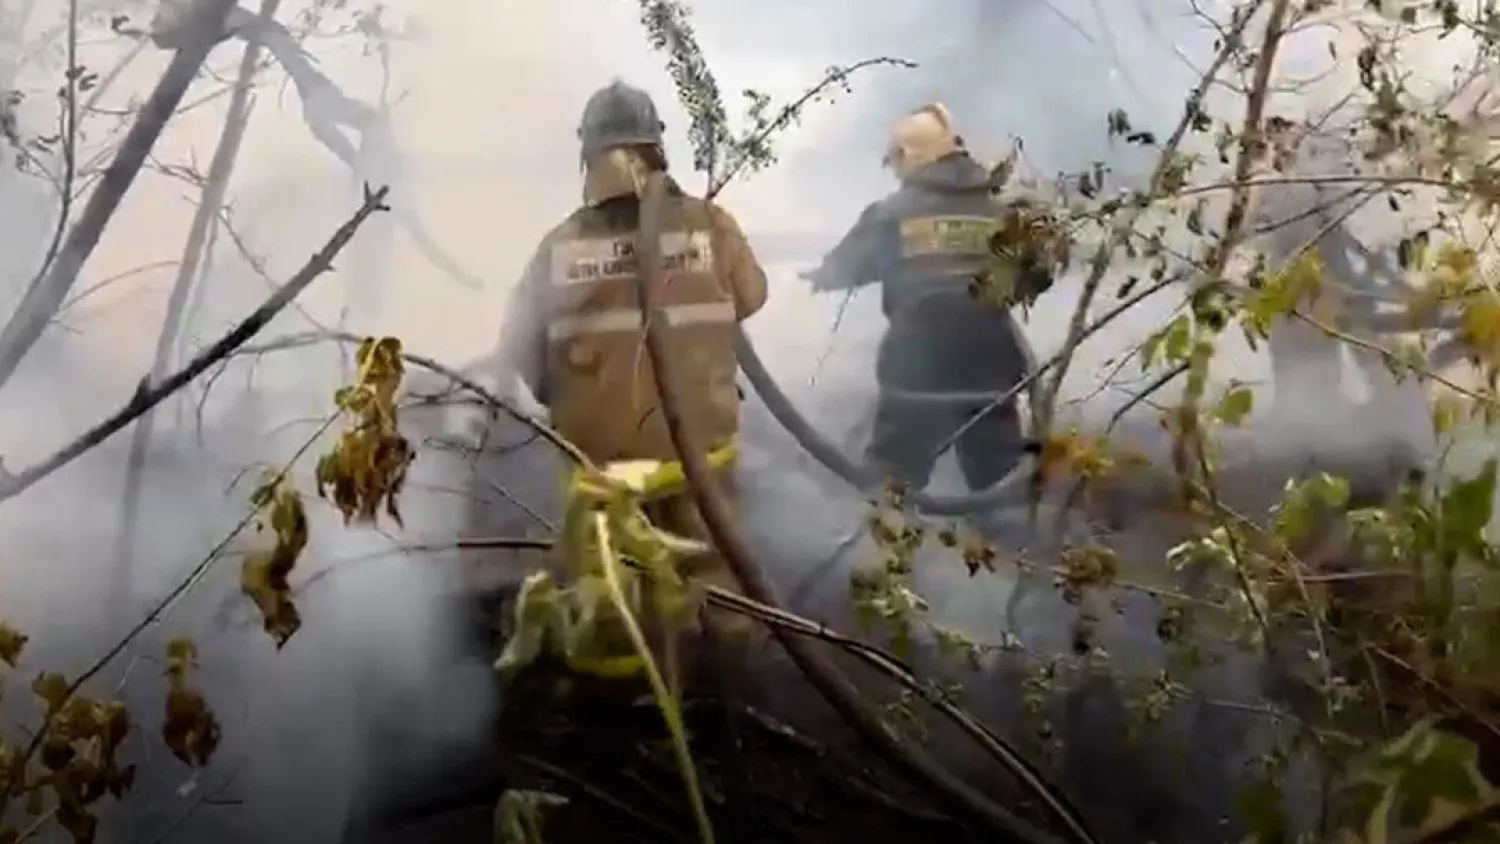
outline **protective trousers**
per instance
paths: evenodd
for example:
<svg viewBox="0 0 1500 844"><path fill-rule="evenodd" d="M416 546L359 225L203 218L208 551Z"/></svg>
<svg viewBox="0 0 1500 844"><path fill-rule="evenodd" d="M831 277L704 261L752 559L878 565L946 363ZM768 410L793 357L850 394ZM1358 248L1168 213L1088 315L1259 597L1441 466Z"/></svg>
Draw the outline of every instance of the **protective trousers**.
<svg viewBox="0 0 1500 844"><path fill-rule="evenodd" d="M1343 392L1345 343L1300 320L1284 319L1274 326L1270 338L1275 397L1273 413L1296 424L1322 424L1334 413L1360 412L1360 435L1390 450L1391 458L1404 463L1435 445L1427 397L1421 381L1413 376L1398 381L1388 368L1386 358L1377 351L1357 346L1348 346L1354 363L1364 375L1369 392L1368 404L1362 408ZM1361 336L1357 326L1342 324L1337 327L1355 336Z"/></svg>
<svg viewBox="0 0 1500 844"><path fill-rule="evenodd" d="M768 643L769 631L746 616L705 605L699 615L702 635L685 637L679 640L685 647L680 651L675 669L678 684L693 692L728 698L741 697L746 692L733 679L754 654L763 651ZM650 502L643 507L645 514L659 529L713 545L711 534L690 492ZM680 571L698 584L719 587L738 594L743 591L726 558L716 546L711 551L679 563ZM718 488L733 512L738 510L738 495L729 472L719 474Z"/></svg>
<svg viewBox="0 0 1500 844"><path fill-rule="evenodd" d="M1014 402L990 409L992 399L979 396L970 399L917 397L883 390L878 400L871 440L866 453L868 459L914 489L924 488L929 481L940 448L977 414L989 410L959 435L954 444L958 465L966 483L971 490L985 489L1005 478L1016 466L1023 455L1024 439L1020 415Z"/></svg>
<svg viewBox="0 0 1500 844"><path fill-rule="evenodd" d="M713 545L711 534L690 492L649 502L643 508L646 515L658 528L674 534ZM742 593L739 583L722 552L715 547L711 551L683 562L682 573L703 584L719 587L737 593ZM705 608L703 620L715 634L730 638L742 638L752 633L756 625L754 621L743 616L713 608ZM718 488L733 512L738 510L738 494L730 472L719 474Z"/></svg>
<svg viewBox="0 0 1500 844"><path fill-rule="evenodd" d="M1327 407L1308 408L1299 406L1332 397L1338 399L1342 376L1342 345L1314 326L1291 317L1283 317L1273 326L1268 339L1268 347L1271 357L1276 403L1282 405L1281 411L1301 410L1311 412L1323 412Z"/></svg>
<svg viewBox="0 0 1500 844"><path fill-rule="evenodd" d="M1352 344L1348 348L1355 365L1363 373L1369 393L1369 406L1372 412L1366 415L1372 423L1373 433L1381 437L1383 443L1394 450L1395 460L1402 462L1421 460L1418 456L1437 446L1429 397L1422 379L1413 373L1405 373L1405 377L1397 378L1398 368L1394 373L1385 355L1374 349ZM1389 342L1378 336L1368 336L1355 325L1343 325L1344 331L1380 347Z"/></svg>

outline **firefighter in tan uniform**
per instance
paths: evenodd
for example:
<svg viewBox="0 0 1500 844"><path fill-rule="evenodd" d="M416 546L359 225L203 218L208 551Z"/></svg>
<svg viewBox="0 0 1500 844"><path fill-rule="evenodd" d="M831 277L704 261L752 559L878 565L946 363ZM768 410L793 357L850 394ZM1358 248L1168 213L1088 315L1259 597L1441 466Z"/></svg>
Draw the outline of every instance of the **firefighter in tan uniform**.
<svg viewBox="0 0 1500 844"><path fill-rule="evenodd" d="M638 192L648 172L666 172L661 120L649 95L618 81L596 92L586 103L579 130L585 182L582 206L543 238L516 292L501 338L501 368L513 373L550 413L552 425L595 462L678 459L661 410L639 310L637 269L633 254L640 207ZM767 298L767 280L733 216L711 202L687 196L669 179L669 197L662 227L661 248L665 283L659 297L669 325L668 347L678 363L685 406L710 451L728 446L738 433L740 396L737 385L736 324L760 310ZM661 529L696 539L709 538L691 497L683 496L655 503L647 514ZM693 560L687 574L738 591L736 579L716 554ZM734 500L729 477L719 487Z"/></svg>

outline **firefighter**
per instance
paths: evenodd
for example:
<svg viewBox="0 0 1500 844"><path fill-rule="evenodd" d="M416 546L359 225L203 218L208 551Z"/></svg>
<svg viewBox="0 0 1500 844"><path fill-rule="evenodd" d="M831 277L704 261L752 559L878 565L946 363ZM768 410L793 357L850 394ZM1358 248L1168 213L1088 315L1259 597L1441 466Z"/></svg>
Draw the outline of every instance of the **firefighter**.
<svg viewBox="0 0 1500 844"><path fill-rule="evenodd" d="M600 465L626 460L675 460L677 456L662 414L639 313L637 269L632 252L640 210L639 191L648 172L667 173L662 121L649 94L618 81L594 93L586 103L578 132L584 176L583 205L544 237L521 280L501 335L501 372L513 374L548 412L552 426ZM767 280L735 218L714 203L688 196L671 180L660 252L668 282L658 296L671 331L668 341L683 381L684 413L691 414L708 450L726 448L738 433L740 396L737 385L736 324L760 310L767 299ZM709 538L689 495L654 503L650 518L665 530L696 539ZM689 573L702 581L737 590L737 582L717 554L694 559ZM719 486L733 502L731 478L725 476Z"/></svg>
<svg viewBox="0 0 1500 844"><path fill-rule="evenodd" d="M993 240L1012 211L993 194L991 174L968 154L945 106L934 102L898 121L884 162L901 181L897 191L867 207L855 225L812 272L803 274L815 291L850 290L879 281L889 327L879 347L876 368L879 395L867 458L890 476L916 489L926 485L943 444L963 428L954 445L962 474L970 489L989 488L1010 473L1024 452L1023 426L1016 402L992 408L993 401L1026 377L1031 355L1018 326L1005 305L1030 300L1051 285L1050 275L1030 250L1023 255L1012 290L1000 307L976 296L977 285L994 267Z"/></svg>
<svg viewBox="0 0 1500 844"><path fill-rule="evenodd" d="M1315 321L1377 344L1384 342L1363 330L1360 317L1374 313L1376 299L1405 286L1399 271L1386 256L1368 249L1351 233L1347 219L1367 200L1359 188L1310 180L1262 187L1256 198L1252 226L1264 236L1263 245L1273 271L1306 248L1321 261L1324 282L1317 297L1303 309ZM1283 419L1315 423L1328 419L1328 397L1334 396L1338 407L1356 413L1360 407L1342 393L1345 343L1306 321L1289 316L1276 320L1267 343L1272 362L1274 393L1273 411ZM1378 411L1366 424L1366 431L1388 437L1400 447L1415 435L1421 441L1426 424L1426 399L1418 379L1393 376L1383 355L1364 347L1352 347L1349 354L1368 382L1370 406ZM1293 176L1343 175L1356 168L1347 141L1283 122L1274 125L1268 137L1282 170ZM1355 257L1363 259L1363 267L1356 266Z"/></svg>

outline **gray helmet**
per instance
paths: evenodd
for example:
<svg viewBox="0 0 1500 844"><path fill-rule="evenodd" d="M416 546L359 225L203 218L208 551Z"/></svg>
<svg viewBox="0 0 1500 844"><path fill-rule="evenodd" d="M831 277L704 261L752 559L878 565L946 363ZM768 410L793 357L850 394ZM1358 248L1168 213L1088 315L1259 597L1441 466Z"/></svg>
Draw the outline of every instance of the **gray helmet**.
<svg viewBox="0 0 1500 844"><path fill-rule="evenodd" d="M608 86L600 89L591 95L584 108L578 131L581 148L581 160L586 162L591 158L611 148L631 144L663 145L664 124L651 97L644 91L628 85L617 79Z"/></svg>

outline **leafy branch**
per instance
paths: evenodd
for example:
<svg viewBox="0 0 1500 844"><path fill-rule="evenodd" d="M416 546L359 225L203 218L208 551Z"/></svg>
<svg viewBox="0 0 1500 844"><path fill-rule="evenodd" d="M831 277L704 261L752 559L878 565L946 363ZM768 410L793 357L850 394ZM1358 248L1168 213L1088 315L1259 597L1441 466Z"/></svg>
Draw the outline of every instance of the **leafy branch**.
<svg viewBox="0 0 1500 844"><path fill-rule="evenodd" d="M846 66L829 67L823 78L794 100L775 110L770 96L752 89L745 90L747 128L739 134L732 127L718 83L698 43L688 6L679 0L638 0L641 21L650 47L666 56L668 70L681 105L689 117L688 138L693 150L693 168L705 174L707 181L706 198L715 198L738 176L756 173L776 163L773 138L797 123L809 105L829 98L835 90L849 91L851 77L860 71L879 66L915 68L915 63L892 57L869 58Z"/></svg>

